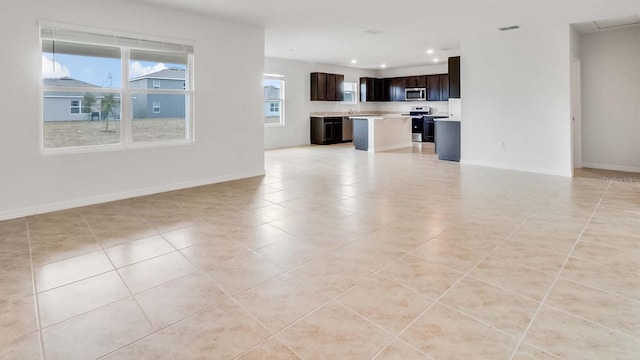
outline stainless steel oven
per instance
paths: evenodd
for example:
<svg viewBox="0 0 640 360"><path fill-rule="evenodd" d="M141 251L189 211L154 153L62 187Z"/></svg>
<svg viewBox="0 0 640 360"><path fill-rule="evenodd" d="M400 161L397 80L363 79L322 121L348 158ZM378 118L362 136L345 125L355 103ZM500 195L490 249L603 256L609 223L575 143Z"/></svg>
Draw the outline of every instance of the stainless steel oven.
<svg viewBox="0 0 640 360"><path fill-rule="evenodd" d="M411 108L410 115L412 119L412 142L424 142L429 140L425 140L425 116L430 114L430 110L431 110L429 106L412 106Z"/></svg>

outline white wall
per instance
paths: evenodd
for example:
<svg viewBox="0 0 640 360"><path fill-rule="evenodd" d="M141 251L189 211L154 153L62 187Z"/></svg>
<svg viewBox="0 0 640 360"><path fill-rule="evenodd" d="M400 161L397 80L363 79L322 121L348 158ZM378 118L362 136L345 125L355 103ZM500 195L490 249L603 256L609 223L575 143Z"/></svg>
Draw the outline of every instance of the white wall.
<svg viewBox="0 0 640 360"><path fill-rule="evenodd" d="M583 166L587 167L640 172L640 26L635 28L601 32L582 35L580 44L582 64L582 122Z"/></svg>
<svg viewBox="0 0 640 360"><path fill-rule="evenodd" d="M270 58L265 58L264 73L285 75L285 126L265 127L264 136L264 141L266 149L306 145L310 144L310 112L347 112L352 109L361 110L376 110L376 103L342 104L338 102L310 101L310 72L321 72L345 74L345 82L355 82L359 84L359 77L378 76L375 71L316 63Z"/></svg>
<svg viewBox="0 0 640 360"><path fill-rule="evenodd" d="M239 25L128 2L72 0L23 0L0 14L0 30L3 35L0 67L3 71L3 86L0 92L0 124L0 219L176 188L264 173L262 107L262 79L264 56L264 33L262 29ZM182 39L195 43L195 117L196 143L192 145L59 155L41 155L39 148L39 126L41 114L40 70L41 66L38 19L162 38Z"/></svg>
<svg viewBox="0 0 640 360"><path fill-rule="evenodd" d="M568 25L550 25L545 27L528 28L507 32L495 32L466 39L462 42L461 67L462 117L462 163L566 176L571 176L570 81L570 30ZM502 141L506 147L499 147Z"/></svg>

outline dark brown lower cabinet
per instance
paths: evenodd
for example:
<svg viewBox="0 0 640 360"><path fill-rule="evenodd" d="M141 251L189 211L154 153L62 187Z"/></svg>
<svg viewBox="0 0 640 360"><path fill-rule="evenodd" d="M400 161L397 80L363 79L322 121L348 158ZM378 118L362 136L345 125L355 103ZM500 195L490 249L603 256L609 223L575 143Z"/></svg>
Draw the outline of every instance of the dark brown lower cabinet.
<svg viewBox="0 0 640 360"><path fill-rule="evenodd" d="M311 125L310 142L313 144L323 145L339 143L343 141L343 117L310 117Z"/></svg>

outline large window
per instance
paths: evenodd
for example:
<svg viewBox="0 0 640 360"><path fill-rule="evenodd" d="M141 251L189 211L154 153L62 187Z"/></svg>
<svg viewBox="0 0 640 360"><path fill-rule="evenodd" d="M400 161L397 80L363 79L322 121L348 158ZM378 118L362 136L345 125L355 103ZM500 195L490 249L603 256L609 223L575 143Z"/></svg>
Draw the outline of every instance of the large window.
<svg viewBox="0 0 640 360"><path fill-rule="evenodd" d="M263 82L264 94L264 122L265 126L284 126L284 93L285 95L284 87L285 83L282 75L265 74Z"/></svg>
<svg viewBox="0 0 640 360"><path fill-rule="evenodd" d="M193 50L191 46L133 38L64 29L53 26L41 26L42 52L43 104L44 108L43 129L43 149L120 144L126 146L136 143L188 141L192 139L192 103L193 91L190 76L193 60Z"/></svg>

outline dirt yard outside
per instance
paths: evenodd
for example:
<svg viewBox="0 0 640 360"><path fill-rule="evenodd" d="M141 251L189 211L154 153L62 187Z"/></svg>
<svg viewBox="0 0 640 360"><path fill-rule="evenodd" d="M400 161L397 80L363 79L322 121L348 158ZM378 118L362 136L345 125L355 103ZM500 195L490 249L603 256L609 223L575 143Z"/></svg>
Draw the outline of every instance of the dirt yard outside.
<svg viewBox="0 0 640 360"><path fill-rule="evenodd" d="M116 144L121 142L120 121L109 121L108 132L105 121L57 121L55 122L45 122L45 148L55 148L112 144ZM156 119L134 119L132 129L134 142L149 142L158 141L177 140L185 138L185 119L175 118L160 118Z"/></svg>

